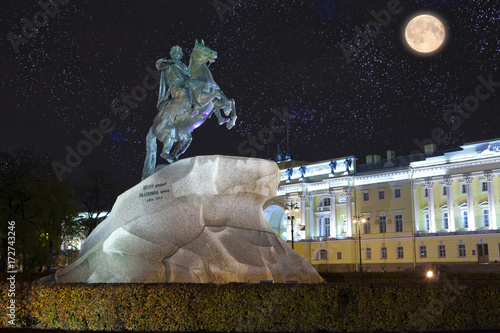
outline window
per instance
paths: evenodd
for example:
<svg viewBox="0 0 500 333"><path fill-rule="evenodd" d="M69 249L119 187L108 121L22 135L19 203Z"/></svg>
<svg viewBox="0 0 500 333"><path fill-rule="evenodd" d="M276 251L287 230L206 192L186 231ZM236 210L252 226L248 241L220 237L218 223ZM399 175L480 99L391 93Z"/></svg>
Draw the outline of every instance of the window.
<svg viewBox="0 0 500 333"><path fill-rule="evenodd" d="M396 188L395 190L394 188L394 197L395 199L400 198L401 198L401 190L400 188Z"/></svg>
<svg viewBox="0 0 500 333"><path fill-rule="evenodd" d="M321 211L325 210L329 210L331 201L329 197L324 197L318 204L318 210Z"/></svg>
<svg viewBox="0 0 500 333"><path fill-rule="evenodd" d="M340 260L342 259L342 255L341 252L337 252L337 259Z"/></svg>
<svg viewBox="0 0 500 333"><path fill-rule="evenodd" d="M448 216L448 212L444 212L442 213L443 229L449 229L449 223Z"/></svg>
<svg viewBox="0 0 500 333"><path fill-rule="evenodd" d="M385 247L381 247L381 259L387 259L387 248Z"/></svg>
<svg viewBox="0 0 500 333"><path fill-rule="evenodd" d="M362 223L363 229L363 233L366 234L371 234L371 225L370 218L366 218L366 222L364 223Z"/></svg>
<svg viewBox="0 0 500 333"><path fill-rule="evenodd" d="M424 198L428 198L429 194L429 190L430 189L426 188L424 190Z"/></svg>
<svg viewBox="0 0 500 333"><path fill-rule="evenodd" d="M327 260L328 258L328 251L324 249L320 250L319 254L320 260Z"/></svg>
<svg viewBox="0 0 500 333"><path fill-rule="evenodd" d="M330 197L323 197L318 203L317 207L317 211L329 211L330 209L331 201Z"/></svg>
<svg viewBox="0 0 500 333"><path fill-rule="evenodd" d="M468 228L468 212L467 210L463 210L462 213L462 227L464 228Z"/></svg>
<svg viewBox="0 0 500 333"><path fill-rule="evenodd" d="M330 218L328 217L324 217L326 218L318 218L319 236L329 236L330 234Z"/></svg>
<svg viewBox="0 0 500 333"><path fill-rule="evenodd" d="M445 258L446 256L446 254L445 245L439 245L438 248L438 257L441 258Z"/></svg>
<svg viewBox="0 0 500 333"><path fill-rule="evenodd" d="M395 232L403 232L403 215L401 214L395 214L394 217L395 228Z"/></svg>
<svg viewBox="0 0 500 333"><path fill-rule="evenodd" d="M465 244L459 244L458 247L458 257L466 257L466 253Z"/></svg>
<svg viewBox="0 0 500 333"><path fill-rule="evenodd" d="M488 190L488 182L482 182L481 185L481 191L483 192L487 192Z"/></svg>
<svg viewBox="0 0 500 333"><path fill-rule="evenodd" d="M430 218L429 213L424 213L424 230L430 230Z"/></svg>
<svg viewBox="0 0 500 333"><path fill-rule="evenodd" d="M372 259L371 250L371 248L366 248L365 251L365 259Z"/></svg>
<svg viewBox="0 0 500 333"><path fill-rule="evenodd" d="M447 188L448 187L444 186L442 188L442 196L447 196Z"/></svg>
<svg viewBox="0 0 500 333"><path fill-rule="evenodd" d="M378 200L384 200L385 198L385 190L381 189L383 190L378 190Z"/></svg>
<svg viewBox="0 0 500 333"><path fill-rule="evenodd" d="M398 246L397 249L397 259L403 259L404 257L404 251L402 246Z"/></svg>
<svg viewBox="0 0 500 333"><path fill-rule="evenodd" d="M386 216L378 216L379 229L379 233L386 233L387 231L387 229Z"/></svg>
<svg viewBox="0 0 500 333"><path fill-rule="evenodd" d="M363 192L363 201L369 201L369 192L367 191L365 192Z"/></svg>
<svg viewBox="0 0 500 333"><path fill-rule="evenodd" d="M419 245L419 257L422 258L427 258L427 252L426 247L425 245L421 245L420 247Z"/></svg>
<svg viewBox="0 0 500 333"><path fill-rule="evenodd" d="M489 209L482 209L482 215L483 227L489 227Z"/></svg>
<svg viewBox="0 0 500 333"><path fill-rule="evenodd" d="M467 192L467 184L461 184L461 192L462 194L466 194Z"/></svg>

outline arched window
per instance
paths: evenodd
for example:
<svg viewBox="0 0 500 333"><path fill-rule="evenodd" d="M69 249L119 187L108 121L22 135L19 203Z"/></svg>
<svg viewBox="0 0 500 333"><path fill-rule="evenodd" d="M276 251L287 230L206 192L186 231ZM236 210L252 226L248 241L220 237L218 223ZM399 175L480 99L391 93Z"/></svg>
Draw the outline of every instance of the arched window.
<svg viewBox="0 0 500 333"><path fill-rule="evenodd" d="M459 208L461 213L462 227L463 228L467 228L469 227L468 218L468 208L467 203L465 203L459 206Z"/></svg>
<svg viewBox="0 0 500 333"><path fill-rule="evenodd" d="M487 201L485 201L481 203L480 202L479 206L481 210L482 222L482 227L487 228L489 227L490 223L489 224L490 218L490 212L489 205Z"/></svg>
<svg viewBox="0 0 500 333"><path fill-rule="evenodd" d="M328 250L324 248L317 248L314 252L312 256L312 260L328 260Z"/></svg>
<svg viewBox="0 0 500 333"><path fill-rule="evenodd" d="M321 199L318 204L318 211L322 211L329 210L330 208L331 202L330 197L325 197Z"/></svg>

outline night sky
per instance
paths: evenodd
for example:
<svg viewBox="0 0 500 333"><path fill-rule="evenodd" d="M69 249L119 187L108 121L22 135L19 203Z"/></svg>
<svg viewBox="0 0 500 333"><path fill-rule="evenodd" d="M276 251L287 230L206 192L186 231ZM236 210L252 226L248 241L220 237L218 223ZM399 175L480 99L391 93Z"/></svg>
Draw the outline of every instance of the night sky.
<svg viewBox="0 0 500 333"><path fill-rule="evenodd" d="M376 19L370 12L379 13L395 1L351 1L347 0L285 1L263 0L219 1L219 13L214 6L214 1L167 0L129 1L66 0L44 20L38 15L40 26L37 31L25 26L25 40L19 39L26 19L33 23L33 15L42 10L37 1L5 0L0 2L1 58L0 74L2 115L0 149L5 150L21 145L30 145L51 155L54 161L66 164L67 147L76 148L87 132L98 129L102 119L109 119L114 129L69 173L64 173L63 179L77 179L89 170L106 169L126 188L140 181L145 153L145 136L156 114L157 89L148 90L138 101L130 103L128 114L113 111L111 105L128 105L122 101L149 77L147 67L155 70L156 59L169 57L170 48L176 44L182 46L186 65L196 38L218 52L218 58L210 67L215 80L227 97L235 99L238 115L237 125L230 130L218 125L214 116L193 133L193 144L181 158L205 154L250 155L248 137L267 134L272 120L287 109L290 138L290 151L293 158L311 162L350 155L358 156L363 163L366 154L385 155L385 150L393 148L398 156L419 150L418 141L434 138L442 149L456 147L464 143L500 137L500 85L499 56L500 6L498 1L447 1L401 0L397 12L388 17L369 41L347 56L341 47L355 44L356 26L363 32L366 24ZM447 41L441 51L431 56L420 57L408 50L402 37L402 31L409 19L421 12L437 14L447 28ZM286 148L286 130L275 133L255 150L257 158L273 158L278 147ZM482 81L494 81L481 87L482 100L474 99L475 89ZM472 112L453 107L465 103Z"/></svg>

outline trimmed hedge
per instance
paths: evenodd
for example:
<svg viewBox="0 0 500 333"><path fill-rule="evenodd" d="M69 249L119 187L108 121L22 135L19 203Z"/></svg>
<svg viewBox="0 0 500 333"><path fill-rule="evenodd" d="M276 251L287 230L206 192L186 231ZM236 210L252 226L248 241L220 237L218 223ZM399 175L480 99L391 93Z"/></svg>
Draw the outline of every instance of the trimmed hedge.
<svg viewBox="0 0 500 333"><path fill-rule="evenodd" d="M64 284L45 286L38 284L16 284L16 324L20 327L85 330L188 331L234 331L239 332L256 331L385 331L498 329L500 325L500 285L483 282L463 282L456 284L443 279L438 283L411 283L354 285L350 284L323 284L313 285L291 284ZM0 311L5 314L9 300L7 283L0 284ZM8 327L8 318L4 314L1 326Z"/></svg>

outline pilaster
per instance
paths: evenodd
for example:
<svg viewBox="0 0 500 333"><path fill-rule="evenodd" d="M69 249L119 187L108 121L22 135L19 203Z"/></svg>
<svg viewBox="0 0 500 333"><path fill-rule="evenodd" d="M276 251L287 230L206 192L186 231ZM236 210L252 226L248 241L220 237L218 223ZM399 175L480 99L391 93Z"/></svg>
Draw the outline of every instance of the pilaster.
<svg viewBox="0 0 500 333"><path fill-rule="evenodd" d="M335 238L337 237L337 233L336 212L336 204L335 197L336 191L332 189L329 190L330 200L330 236L331 238Z"/></svg>

